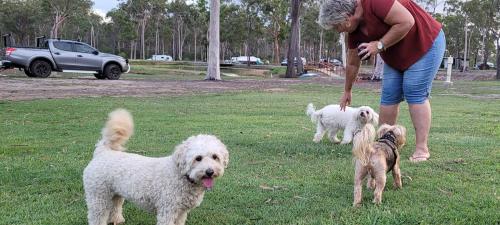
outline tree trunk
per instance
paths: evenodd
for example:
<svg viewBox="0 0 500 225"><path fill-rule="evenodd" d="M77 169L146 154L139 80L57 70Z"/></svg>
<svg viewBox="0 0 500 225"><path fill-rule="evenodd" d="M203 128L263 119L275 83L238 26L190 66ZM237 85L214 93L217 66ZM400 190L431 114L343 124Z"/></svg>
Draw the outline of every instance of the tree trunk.
<svg viewBox="0 0 500 225"><path fill-rule="evenodd" d="M486 33L484 45L483 52L484 56L483 54L483 66L485 66L486 67L488 60L490 52L490 48L489 50L487 43L489 42L489 32L487 31Z"/></svg>
<svg viewBox="0 0 500 225"><path fill-rule="evenodd" d="M51 30L51 38L58 38L58 33L59 29L66 18L66 16L60 14L63 14L57 10L55 17L54 18L54 22L53 26Z"/></svg>
<svg viewBox="0 0 500 225"><path fill-rule="evenodd" d="M194 34L194 61L197 62L197 32L195 29Z"/></svg>
<svg viewBox="0 0 500 225"><path fill-rule="evenodd" d="M220 0L211 0L210 7L210 20L209 31L210 29L209 38L209 49L208 66L207 71L206 80L221 80L220 73L220 64L219 55L220 49L219 45L220 45L219 27L220 21L219 23L220 17Z"/></svg>
<svg viewBox="0 0 500 225"><path fill-rule="evenodd" d="M287 57L287 69L285 77L288 78L292 78L297 76L295 68L295 61L297 61L297 65L299 68L302 63L299 54L299 35L300 37L299 28L299 20L300 0L291 0L291 9L292 7L291 14L292 20L291 29L292 29L290 38L289 39L289 47Z"/></svg>
<svg viewBox="0 0 500 225"><path fill-rule="evenodd" d="M274 58L274 62L275 64L279 64L280 62L280 54L279 37L280 33L279 33L281 28L278 22L275 22L274 30L275 28L274 35L274 52L273 50Z"/></svg>
<svg viewBox="0 0 500 225"><path fill-rule="evenodd" d="M322 61L321 60L323 56L322 57L323 45L323 38L324 32L322 28L320 32L320 37L319 48L318 61Z"/></svg>
<svg viewBox="0 0 500 225"><path fill-rule="evenodd" d="M178 22L177 25L177 52L179 53L177 53L179 60L182 60L182 49L181 45L182 27L181 22Z"/></svg>
<svg viewBox="0 0 500 225"><path fill-rule="evenodd" d="M129 58L132 59L133 59L133 41L130 41L130 54Z"/></svg>
<svg viewBox="0 0 500 225"><path fill-rule="evenodd" d="M497 72L496 75L496 79L499 80L500 80L500 34L498 38L497 36L497 53L496 68Z"/></svg>
<svg viewBox="0 0 500 225"><path fill-rule="evenodd" d="M297 56L297 71L298 75L300 75L304 73L304 65L302 60L301 47L301 30L300 13L300 9L301 5L300 0L299 0L297 12L298 12L297 22L298 32L298 40L296 58Z"/></svg>
<svg viewBox="0 0 500 225"><path fill-rule="evenodd" d="M247 57L247 67L250 67L250 45L251 41L250 40L252 36L251 34L252 28L252 18L250 15L250 5L248 5L247 8L247 36L245 54Z"/></svg>
<svg viewBox="0 0 500 225"><path fill-rule="evenodd" d="M155 39L155 54L157 55L159 52L160 45L159 36L159 19L158 19L156 24Z"/></svg>
<svg viewBox="0 0 500 225"><path fill-rule="evenodd" d="M179 54L182 61L183 55L183 50L185 42L186 36L187 38L186 30L183 28L185 28L184 25L181 29L182 35L181 34L180 45L179 43L180 47L179 48L180 52Z"/></svg>
<svg viewBox="0 0 500 225"><path fill-rule="evenodd" d="M177 59L176 56L175 41L175 35L173 31L172 33L172 56L174 60Z"/></svg>
<svg viewBox="0 0 500 225"><path fill-rule="evenodd" d="M145 60L145 32L146 22L146 18L143 18L141 21L141 59Z"/></svg>

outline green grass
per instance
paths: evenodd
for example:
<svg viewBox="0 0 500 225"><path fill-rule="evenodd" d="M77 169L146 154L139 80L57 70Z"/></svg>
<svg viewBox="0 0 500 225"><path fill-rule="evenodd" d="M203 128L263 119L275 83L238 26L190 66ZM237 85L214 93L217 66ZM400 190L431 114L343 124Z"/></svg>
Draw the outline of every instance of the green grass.
<svg viewBox="0 0 500 225"><path fill-rule="evenodd" d="M92 157L93 147L98 139L108 113L118 107L126 108L133 113L137 131L128 144L129 151L151 156L164 156L170 154L174 146L189 136L200 133L210 133L219 136L230 150L230 164L224 177L217 180L213 191L206 193L203 203L189 214L187 224L454 224L496 224L500 222L498 189L500 166L500 102L499 98L478 100L462 93L486 94L482 90L499 90L499 82L456 82L453 92L436 83L432 98L433 122L430 138L431 161L414 165L407 160L413 150L414 135L406 104L402 105L399 122L408 128L408 143L402 153L403 190L392 190L392 176L389 176L381 207L371 204L372 193L365 190L363 194L363 206L357 209L352 207L353 167L350 146L335 145L326 140L318 144L311 142L315 127L304 114L307 103L312 102L318 107L338 101L343 86L306 84L294 86L289 92L250 92L155 98L87 98L12 102L0 101L0 224L86 224L86 209L81 177L83 169ZM128 224L155 224L154 216L127 202L124 212ZM356 88L353 101L357 105L369 105L377 109L379 94L374 91Z"/></svg>

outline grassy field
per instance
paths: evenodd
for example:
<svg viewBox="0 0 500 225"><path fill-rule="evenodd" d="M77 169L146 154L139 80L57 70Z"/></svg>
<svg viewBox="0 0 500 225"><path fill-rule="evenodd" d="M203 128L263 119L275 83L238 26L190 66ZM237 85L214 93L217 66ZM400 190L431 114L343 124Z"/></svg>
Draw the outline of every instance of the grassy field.
<svg viewBox="0 0 500 225"><path fill-rule="evenodd" d="M213 191L207 192L201 206L190 213L187 224L445 224L500 224L498 193L500 165L500 99L485 98L500 93L500 82L456 82L453 89L443 89L441 83L435 84L432 101L433 109L433 124L430 137L431 161L414 165L407 160L413 150L414 134L406 105L403 105L399 122L408 128L408 143L402 153L403 190L393 190L391 175L380 207L371 203L373 193L364 190L362 208L352 208L353 166L350 146L335 145L326 140L318 144L311 142L315 127L304 113L307 103L312 102L319 107L339 100L341 86L306 84L293 86L290 91L276 93L252 91L248 92L159 98L87 98L12 102L0 101L0 224L86 224L86 209L82 184L82 171L92 157L93 147L98 139L108 113L119 106L133 112L137 130L128 144L129 151L150 156L164 156L170 154L175 145L193 134L208 133L218 135L230 149L230 164L224 177L216 181ZM126 203L124 213L128 224L155 224L155 217L130 203ZM378 107L378 92L357 88L354 93L354 104Z"/></svg>

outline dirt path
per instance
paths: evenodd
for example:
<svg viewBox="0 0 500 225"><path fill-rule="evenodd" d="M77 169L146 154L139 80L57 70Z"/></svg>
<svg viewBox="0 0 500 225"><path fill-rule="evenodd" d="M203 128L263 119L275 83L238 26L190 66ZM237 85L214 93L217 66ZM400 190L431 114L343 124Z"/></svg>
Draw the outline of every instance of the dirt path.
<svg viewBox="0 0 500 225"><path fill-rule="evenodd" d="M8 100L17 101L21 100L44 99L69 98L76 97L93 97L110 96L119 97L123 96L140 97L165 96L174 96L190 94L211 93L234 92L247 90L278 91L286 91L290 85L305 83L338 84L342 84L343 80L335 80L325 77L304 80L298 79L281 79L259 80L235 80L214 82L206 81L178 81L156 80L97 80L94 78L69 78L65 79L54 78L40 79L2 76L0 79L0 100Z"/></svg>
<svg viewBox="0 0 500 225"><path fill-rule="evenodd" d="M173 96L208 93L212 93L235 92L249 90L269 91L273 92L282 91L287 91L291 85L306 83L315 83L323 85L342 85L344 81L341 79L334 79L330 77L324 76L305 79L278 79L280 78L262 80L258 79L245 79L214 82L199 80L200 81L187 80L183 81L130 79L114 80L96 80L93 76L73 78L57 77L42 79L31 78L20 76L0 75L0 100L7 100L14 101L40 99L49 99L83 97L98 97L105 96L122 97L126 96L135 97ZM481 72L473 71L475 72L461 73L455 72L452 76L452 80L490 80L494 79L495 71ZM359 81L355 86L373 89L378 89L381 82L377 82ZM437 77L438 80L443 80L444 76L444 72L440 71Z"/></svg>

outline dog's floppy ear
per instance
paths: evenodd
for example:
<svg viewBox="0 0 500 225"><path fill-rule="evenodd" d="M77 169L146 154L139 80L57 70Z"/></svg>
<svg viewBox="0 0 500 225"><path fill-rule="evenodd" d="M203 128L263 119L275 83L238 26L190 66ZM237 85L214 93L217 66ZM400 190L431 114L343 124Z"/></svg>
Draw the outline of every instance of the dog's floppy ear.
<svg viewBox="0 0 500 225"><path fill-rule="evenodd" d="M381 125L377 132L377 137L380 138L392 128L392 126L387 124L382 124L384 125Z"/></svg>
<svg viewBox="0 0 500 225"><path fill-rule="evenodd" d="M182 143L175 147L175 152L174 150L173 158L175 162L177 167L181 172L182 174L186 174L188 171L188 163L186 159L186 156L188 148L187 141L185 141Z"/></svg>
<svg viewBox="0 0 500 225"><path fill-rule="evenodd" d="M398 143L398 148L404 145L406 141L406 128L400 125L396 125L393 131L395 134L397 138Z"/></svg>
<svg viewBox="0 0 500 225"><path fill-rule="evenodd" d="M228 152L226 147L224 145L224 149L222 151L223 160L222 158L224 168L227 168L229 161L229 152Z"/></svg>
<svg viewBox="0 0 500 225"><path fill-rule="evenodd" d="M371 112L373 116L372 121L374 126L377 126L379 123L379 114L376 112L371 108L370 109L370 114Z"/></svg>

